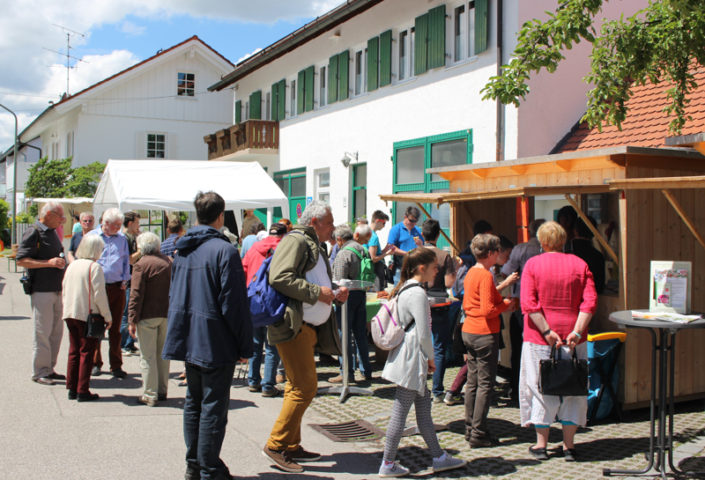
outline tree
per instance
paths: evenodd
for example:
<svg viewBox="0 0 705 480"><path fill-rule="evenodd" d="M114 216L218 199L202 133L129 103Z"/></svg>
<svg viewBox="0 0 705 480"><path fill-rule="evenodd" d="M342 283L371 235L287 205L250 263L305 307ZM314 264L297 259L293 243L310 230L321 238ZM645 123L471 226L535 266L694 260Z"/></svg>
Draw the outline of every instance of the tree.
<svg viewBox="0 0 705 480"><path fill-rule="evenodd" d="M697 86L693 74L693 67L705 65L705 3L701 0L669 0L651 1L648 6L633 16L604 22L598 35L594 26L595 18L606 0L563 0L555 12L547 12L550 17L546 21L533 20L525 23L519 33L517 46L509 64L504 66L501 74L492 78L482 91L484 99L497 99L504 103L517 105L529 92L527 81L532 73L536 73L543 69L551 73L565 57L561 52L584 40L592 43L591 71L584 79L595 87L588 93L587 111L582 120L601 129L602 123L620 126L627 114L626 103L631 96L632 85L668 83L666 94L671 102L664 111L675 116L669 126L672 133L678 133L690 118L685 115L685 108L689 101L688 97Z"/></svg>
<svg viewBox="0 0 705 480"><path fill-rule="evenodd" d="M49 161L45 156L29 169L29 176L24 190L27 197L47 197L52 198L75 197L93 197L95 192L105 165L99 162L95 162L81 167L71 168L71 158Z"/></svg>

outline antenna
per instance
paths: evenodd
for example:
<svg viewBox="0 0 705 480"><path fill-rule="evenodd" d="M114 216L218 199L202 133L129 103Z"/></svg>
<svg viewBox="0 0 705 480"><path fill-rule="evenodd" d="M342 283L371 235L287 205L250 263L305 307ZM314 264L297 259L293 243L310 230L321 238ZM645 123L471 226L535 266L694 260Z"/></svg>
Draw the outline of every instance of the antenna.
<svg viewBox="0 0 705 480"><path fill-rule="evenodd" d="M69 96L70 94L69 86L70 74L70 69L73 68L70 64L70 60L73 59L79 62L89 63L81 59L70 55L71 45L71 36L79 36L85 38L86 36L85 34L68 28L58 24L51 24L54 26L62 29L66 35L66 53L46 48L44 49L66 56L66 95Z"/></svg>

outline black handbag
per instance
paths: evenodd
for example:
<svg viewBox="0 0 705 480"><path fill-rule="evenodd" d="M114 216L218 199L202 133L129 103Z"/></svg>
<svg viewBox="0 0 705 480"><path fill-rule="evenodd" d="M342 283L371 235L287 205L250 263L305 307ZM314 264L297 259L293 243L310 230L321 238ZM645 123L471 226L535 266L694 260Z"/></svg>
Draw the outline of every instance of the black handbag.
<svg viewBox="0 0 705 480"><path fill-rule="evenodd" d="M573 349L572 358L560 359L560 351L557 354L555 344L551 350L550 358L539 362L540 371L539 386L539 391L545 395L574 396L587 396L588 392L588 365L587 360L578 359L575 348Z"/></svg>
<svg viewBox="0 0 705 480"><path fill-rule="evenodd" d="M105 321L103 316L97 313L92 313L91 310L92 287L91 278L91 274L92 262L89 267L88 278L89 302L88 300L89 313L86 320L86 324L85 337L88 338L102 339L105 331Z"/></svg>

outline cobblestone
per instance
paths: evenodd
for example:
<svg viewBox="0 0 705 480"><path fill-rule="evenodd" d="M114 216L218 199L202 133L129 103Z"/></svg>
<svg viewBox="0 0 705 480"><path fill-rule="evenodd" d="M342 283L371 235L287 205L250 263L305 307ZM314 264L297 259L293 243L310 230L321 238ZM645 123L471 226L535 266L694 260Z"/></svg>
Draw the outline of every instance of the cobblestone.
<svg viewBox="0 0 705 480"><path fill-rule="evenodd" d="M624 412L621 423L609 421L579 429L575 439L580 458L576 463L566 463L560 455L561 433L559 428L551 428L549 440L549 460L542 462L534 460L527 451L536 439L533 429L519 426L519 408L509 405L506 396L507 385L500 382L495 392L495 402L489 412L489 426L493 435L499 439L500 445L491 448L471 449L464 438L464 405L432 404L434 423L447 426L438 436L441 446L453 454L468 461L467 469L447 473L447 478L492 478L500 476L515 479L589 479L602 478L603 468L640 469L646 466L645 454L649 446L649 410L645 409ZM395 387L381 379L377 370L371 384L360 384L374 391L372 396L351 396L341 405L338 395L318 395L312 404L312 408L333 422L363 419L385 430L391 410ZM705 434L705 402L700 400L677 404L674 425L674 456L682 468L705 470L704 444L701 437ZM416 475L426 475L431 460L420 434L402 438L398 459ZM357 443L361 452L377 452L380 459L384 444L382 439ZM338 374L338 368L323 366L318 369L320 381ZM458 372L458 367L447 370L445 377L447 388ZM415 425L414 415L411 411L406 426Z"/></svg>

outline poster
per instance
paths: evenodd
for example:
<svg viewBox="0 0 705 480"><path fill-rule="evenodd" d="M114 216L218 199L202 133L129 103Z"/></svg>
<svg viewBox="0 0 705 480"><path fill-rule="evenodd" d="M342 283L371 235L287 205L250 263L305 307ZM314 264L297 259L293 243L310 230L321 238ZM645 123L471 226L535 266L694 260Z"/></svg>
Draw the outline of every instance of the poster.
<svg viewBox="0 0 705 480"><path fill-rule="evenodd" d="M685 314L690 313L691 300L690 296L692 263L687 261L652 261L650 271L650 311L661 311Z"/></svg>

